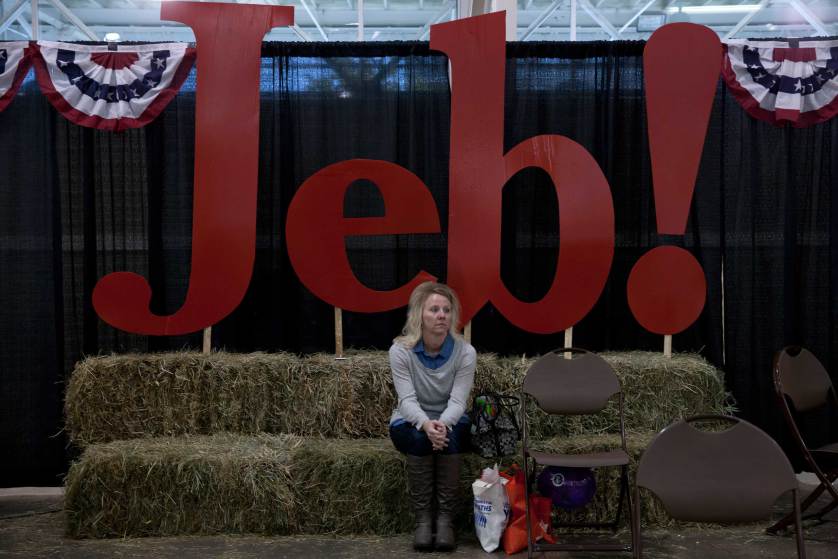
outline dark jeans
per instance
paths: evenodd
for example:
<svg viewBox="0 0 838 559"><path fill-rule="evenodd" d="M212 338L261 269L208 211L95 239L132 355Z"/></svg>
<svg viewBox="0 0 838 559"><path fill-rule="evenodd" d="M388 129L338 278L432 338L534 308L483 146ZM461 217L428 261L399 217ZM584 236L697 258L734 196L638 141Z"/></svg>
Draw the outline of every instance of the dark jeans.
<svg viewBox="0 0 838 559"><path fill-rule="evenodd" d="M396 449L402 453L417 456L425 456L434 453L430 440L424 431L416 429L414 425L406 421L397 425L391 425L389 429L390 437ZM448 434L448 445L442 450L437 452L443 454L455 454L468 452L470 448L470 422L467 416L463 416Z"/></svg>

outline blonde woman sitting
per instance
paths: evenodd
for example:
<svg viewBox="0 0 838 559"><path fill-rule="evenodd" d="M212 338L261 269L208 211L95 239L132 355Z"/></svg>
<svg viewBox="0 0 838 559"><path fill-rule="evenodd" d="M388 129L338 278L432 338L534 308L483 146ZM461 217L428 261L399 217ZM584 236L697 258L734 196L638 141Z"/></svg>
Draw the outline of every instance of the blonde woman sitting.
<svg viewBox="0 0 838 559"><path fill-rule="evenodd" d="M462 455L469 447L470 424L465 412L474 377L476 351L456 331L460 314L460 305L456 293L447 285L426 281L417 287L410 296L407 319L401 335L395 339L389 351L390 367L399 402L390 419L390 436L397 450L406 455L409 490L415 517L414 547L419 550L454 550L453 518L459 502L458 493ZM433 497L438 502L434 536Z"/></svg>

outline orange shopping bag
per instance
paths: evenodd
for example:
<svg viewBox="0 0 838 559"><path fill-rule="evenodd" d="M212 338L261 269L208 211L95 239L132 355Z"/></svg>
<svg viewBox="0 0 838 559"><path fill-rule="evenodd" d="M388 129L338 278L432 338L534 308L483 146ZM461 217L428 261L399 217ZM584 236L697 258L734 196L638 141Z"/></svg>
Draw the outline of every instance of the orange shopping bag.
<svg viewBox="0 0 838 559"><path fill-rule="evenodd" d="M513 554L527 548L527 536L525 494L525 479L524 472L515 464L510 471L500 473L510 481L505 485L510 505L511 517L502 538L502 545L506 554ZM550 533L552 529L551 515L552 503L550 499L539 495L530 494L530 506L532 533L533 541L544 540L549 543L556 543Z"/></svg>

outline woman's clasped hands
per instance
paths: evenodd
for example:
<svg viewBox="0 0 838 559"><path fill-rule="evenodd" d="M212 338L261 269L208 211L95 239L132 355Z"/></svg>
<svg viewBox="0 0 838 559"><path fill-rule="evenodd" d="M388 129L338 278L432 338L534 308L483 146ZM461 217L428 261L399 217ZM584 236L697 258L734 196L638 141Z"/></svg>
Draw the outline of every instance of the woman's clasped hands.
<svg viewBox="0 0 838 559"><path fill-rule="evenodd" d="M432 445L433 451L443 450L448 444L448 431L446 425L442 422L438 420L427 420L422 424L422 429L427 435Z"/></svg>

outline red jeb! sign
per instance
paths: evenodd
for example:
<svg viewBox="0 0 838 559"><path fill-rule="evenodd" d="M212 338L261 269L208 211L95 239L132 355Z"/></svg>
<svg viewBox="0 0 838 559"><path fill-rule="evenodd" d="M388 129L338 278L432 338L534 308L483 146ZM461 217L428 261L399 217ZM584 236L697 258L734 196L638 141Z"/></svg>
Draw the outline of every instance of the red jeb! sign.
<svg viewBox="0 0 838 559"><path fill-rule="evenodd" d="M448 283L461 295L465 323L489 301L514 325L531 332L550 333L570 327L587 315L599 296L609 273L614 248L614 216L609 184L591 154L575 141L560 135L533 136L504 153L503 134L505 55L505 14L495 13L432 26L430 48L446 53L451 63L451 98L448 257ZM239 305L250 282L255 252L259 109L259 74L261 39L273 26L293 24L293 8L259 5L168 2L161 5L162 18L189 24L195 32L200 63L197 88L192 264L186 301L176 313L165 317L149 312L151 289L143 277L125 271L104 276L93 291L93 305L101 318L115 327L139 334L174 335L196 331L219 322ZM405 285L391 291L373 291L357 281L345 252L345 236L441 232L439 215L429 190L416 175L392 162L356 159L340 162L321 169L302 184L288 209L286 239L291 262L302 283L324 302L351 311L378 312L404 306L414 286L433 277L422 271ZM722 56L720 41L710 29L688 24L674 24L661 29L648 42L644 56L658 232L683 235ZM559 202L559 257L555 276L547 294L536 303L521 302L508 291L500 279L501 206L503 185L517 172L528 167L540 167L551 177ZM691 324L703 308L705 287L702 268L688 252L675 247L658 247L640 258L629 279L629 302L640 323L656 333L677 333ZM344 218L343 197L351 182L367 178L377 185L386 206L383 218ZM669 59L682 64L693 64L688 84L667 78Z"/></svg>

